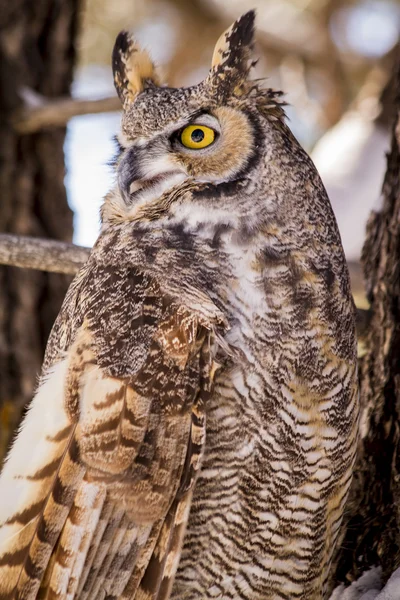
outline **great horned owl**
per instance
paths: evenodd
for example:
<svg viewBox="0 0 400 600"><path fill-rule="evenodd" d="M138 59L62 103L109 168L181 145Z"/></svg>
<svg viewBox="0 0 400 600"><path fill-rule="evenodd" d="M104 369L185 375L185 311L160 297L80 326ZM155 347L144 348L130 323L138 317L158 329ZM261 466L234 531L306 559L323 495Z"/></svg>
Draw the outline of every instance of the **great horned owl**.
<svg viewBox="0 0 400 600"><path fill-rule="evenodd" d="M326 582L351 478L355 452L358 410L354 316L347 269L332 209L314 166L285 125L281 96L249 79L255 13L249 12L233 24L217 43L209 76L199 85L185 89L162 87L150 58L126 32L118 36L113 55L114 80L123 105L120 152L116 162L117 184L103 202L103 228L88 260L71 285L49 341L40 384L5 465L0 482L0 598L121 599L321 599L326 593Z"/></svg>

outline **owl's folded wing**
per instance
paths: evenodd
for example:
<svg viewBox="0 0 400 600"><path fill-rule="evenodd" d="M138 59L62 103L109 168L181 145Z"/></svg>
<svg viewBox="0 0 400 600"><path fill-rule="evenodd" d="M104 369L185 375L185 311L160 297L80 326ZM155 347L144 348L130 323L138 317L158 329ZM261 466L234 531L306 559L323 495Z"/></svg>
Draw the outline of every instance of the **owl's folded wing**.
<svg viewBox="0 0 400 600"><path fill-rule="evenodd" d="M215 335L223 320L216 307L200 311L189 305L187 289L184 303L164 294L155 280L135 269L106 269L95 266L88 273L84 287L93 293L81 294L73 310L80 315L65 356L46 371L9 456L0 479L0 599L67 598L93 599L98 597L167 598L177 563L194 482L204 443L204 404L211 391L214 369Z"/></svg>

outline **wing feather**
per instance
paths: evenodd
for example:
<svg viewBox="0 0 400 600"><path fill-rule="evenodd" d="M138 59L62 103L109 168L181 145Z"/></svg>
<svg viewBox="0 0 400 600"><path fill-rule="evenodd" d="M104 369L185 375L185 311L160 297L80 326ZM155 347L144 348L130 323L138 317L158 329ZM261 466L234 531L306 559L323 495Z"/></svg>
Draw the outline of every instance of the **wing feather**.
<svg viewBox="0 0 400 600"><path fill-rule="evenodd" d="M217 330L222 327L221 314L209 300L200 307L201 294L193 292L193 307L190 306L190 289L186 287L183 294L184 303L165 294L154 279L136 269L101 266L94 264L74 287L67 301L76 315L74 332L66 333L59 324L54 328L59 340L71 339L66 355L54 366L48 368L0 479L0 486L7 494L6 507L0 509L0 600L33 600L38 597L44 600L96 600L100 598L145 599L161 600L168 597L178 561L193 489L202 454L205 433L204 410L212 385ZM93 294L79 294L79 285L93 289ZM33 444L32 456L26 461L26 449ZM51 350L50 355L59 357L61 353Z"/></svg>
<svg viewBox="0 0 400 600"><path fill-rule="evenodd" d="M117 505L113 504L113 509L106 527L88 577L82 592L82 599L92 600L90 599L96 596L98 583L101 579L101 570L105 561L110 548L114 540L114 537L119 530L119 527L124 515L124 509Z"/></svg>
<svg viewBox="0 0 400 600"><path fill-rule="evenodd" d="M119 596L121 600L138 600L140 597L140 592L139 585L154 550L161 529L163 524L163 519L159 519L152 527L144 528L143 529L138 537L138 551L135 560L134 567L128 580L122 592L117 597Z"/></svg>
<svg viewBox="0 0 400 600"><path fill-rule="evenodd" d="M86 525L84 525L84 532L71 575L68 588L67 600L73 600L74 597L77 591L86 560L94 535L98 528L101 513L106 497L106 491L105 487L99 490L92 507L90 511L88 509Z"/></svg>
<svg viewBox="0 0 400 600"><path fill-rule="evenodd" d="M17 581L17 595L19 600L33 598L37 594L49 560L54 547L66 520L85 470L79 462L79 452L75 438L73 434L60 463L60 467L45 506L37 521L37 525Z"/></svg>
<svg viewBox="0 0 400 600"><path fill-rule="evenodd" d="M79 575L82 569L85 552L85 548L88 548L88 541L93 534L100 514L100 510L105 497L105 488L84 479L79 488L57 544L53 552L51 565L42 585L46 591L45 600L73 597L75 593Z"/></svg>
<svg viewBox="0 0 400 600"><path fill-rule="evenodd" d="M193 490L193 486L200 466L205 440L205 414L203 410L203 398L199 397L197 403L193 405L191 419L191 428L185 464L181 479L179 490L165 519L158 540L140 584L138 599L145 600L165 600L169 597L172 587L174 577L177 569L184 535L187 523ZM200 362L204 375L207 363L208 348L204 347Z"/></svg>
<svg viewBox="0 0 400 600"><path fill-rule="evenodd" d="M64 361L53 368L40 386L13 446L0 478L0 486L3 491L0 512L0 599L13 598L17 592L19 598L35 597L58 536L63 526L85 470L79 462L79 452L75 435L75 426L71 421L64 407L64 393L62 384L68 364Z"/></svg>
<svg viewBox="0 0 400 600"><path fill-rule="evenodd" d="M89 596L89 600L96 599L101 590L106 590L106 584L108 572L112 562L120 549L130 523L132 522L126 514L125 512L118 526L115 530L113 537L112 542L100 568L95 583Z"/></svg>
<svg viewBox="0 0 400 600"><path fill-rule="evenodd" d="M138 547L136 542L138 533L138 526L128 519L127 520L127 524L123 538L118 550L113 557L106 575L106 579L104 587L108 597L116 594L118 589L122 592L128 580L130 572L123 569L125 559L131 565L133 565L132 554L138 552Z"/></svg>
<svg viewBox="0 0 400 600"><path fill-rule="evenodd" d="M89 548L76 592L76 597L84 599L86 591L89 587L88 578L91 579L92 568L100 546L102 539L113 509L113 503L107 498L106 498L102 507L97 527L91 540Z"/></svg>

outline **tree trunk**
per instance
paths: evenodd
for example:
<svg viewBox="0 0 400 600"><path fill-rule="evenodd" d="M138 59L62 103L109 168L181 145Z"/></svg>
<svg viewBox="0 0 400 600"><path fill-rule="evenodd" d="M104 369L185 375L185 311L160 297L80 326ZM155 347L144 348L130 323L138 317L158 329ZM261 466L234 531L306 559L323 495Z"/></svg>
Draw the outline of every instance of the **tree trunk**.
<svg viewBox="0 0 400 600"><path fill-rule="evenodd" d="M383 207L380 213L372 213L367 228L367 234L362 257L367 296L371 304L371 319L365 343L366 347L365 354L360 360L360 381L361 407L359 453L347 513L346 532L338 553L336 569L336 581L352 581L372 566L380 564L384 583L400 563L400 455L399 451L400 405L400 66L395 78L396 110L391 150L387 160L387 170L383 187Z"/></svg>
<svg viewBox="0 0 400 600"><path fill-rule="evenodd" d="M46 129L31 135L18 135L12 125L12 116L23 104L21 95L28 96L27 88L47 97L64 96L69 93L75 55L74 46L77 28L77 11L79 0L1 0L0 12L0 231L70 241L72 236L72 213L68 206L64 184L64 148L65 128ZM39 372L48 335L70 280L68 276L4 267L0 271L0 460L4 453L11 433L19 420L23 406L30 399Z"/></svg>

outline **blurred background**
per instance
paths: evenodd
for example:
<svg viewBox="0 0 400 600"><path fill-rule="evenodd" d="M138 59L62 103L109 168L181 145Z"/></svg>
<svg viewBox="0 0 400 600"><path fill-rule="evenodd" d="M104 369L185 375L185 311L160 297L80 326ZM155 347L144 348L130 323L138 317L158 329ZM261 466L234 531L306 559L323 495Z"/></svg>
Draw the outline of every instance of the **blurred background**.
<svg viewBox="0 0 400 600"><path fill-rule="evenodd" d="M336 214L348 260L359 261L367 218L371 209L379 207L380 193L385 166L385 153L388 149L391 118L390 77L397 51L400 23L400 2L393 0L121 0L87 0L84 6L78 45L78 59L72 90L76 98L101 98L114 93L109 58L115 38L121 28L131 28L161 68L169 85L188 86L204 78L209 68L214 44L222 31L239 15L251 8L257 8L257 40L256 55L260 58L253 77L268 77L267 85L285 91L291 129L312 155L326 186ZM99 229L98 208L104 195L112 183L112 171L106 166L115 151L112 138L119 126L119 113L79 116L70 120L65 145L67 171L66 184L69 202L74 211L74 242L92 246Z"/></svg>

